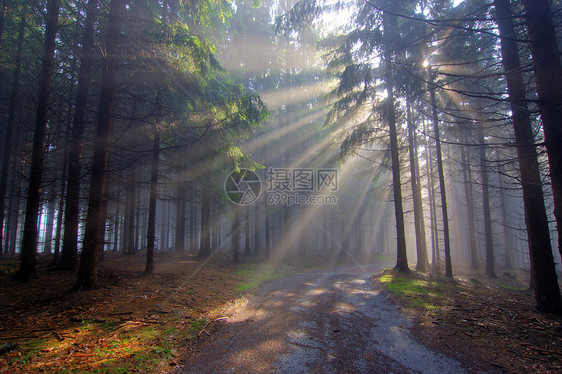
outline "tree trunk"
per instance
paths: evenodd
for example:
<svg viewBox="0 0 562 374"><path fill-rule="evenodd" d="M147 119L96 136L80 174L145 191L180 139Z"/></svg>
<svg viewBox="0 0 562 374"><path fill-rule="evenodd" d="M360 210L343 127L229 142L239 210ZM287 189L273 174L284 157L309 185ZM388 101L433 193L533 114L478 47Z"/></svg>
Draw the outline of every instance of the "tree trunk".
<svg viewBox="0 0 562 374"><path fill-rule="evenodd" d="M126 232L126 255L135 255L137 250L136 244L136 240L135 223L138 219L135 222L135 214L137 210L136 189L136 174L135 165L133 164L130 170L128 192L127 217L127 224L125 228Z"/></svg>
<svg viewBox="0 0 562 374"><path fill-rule="evenodd" d="M470 161L466 154L465 148L461 148L461 153L463 168L463 178L467 212L468 230L470 251L469 254L471 261L471 269L475 270L479 268L475 224L474 205L472 183L472 171L470 165Z"/></svg>
<svg viewBox="0 0 562 374"><path fill-rule="evenodd" d="M261 245L260 240L260 235L259 214L259 204L256 203L253 207L253 218L254 226L253 224L254 242L254 253L257 253L259 250Z"/></svg>
<svg viewBox="0 0 562 374"><path fill-rule="evenodd" d="M248 256L251 254L250 245L250 210L248 205L247 204L244 208L245 212L244 225L244 256Z"/></svg>
<svg viewBox="0 0 562 374"><path fill-rule="evenodd" d="M46 221L45 230L44 241L43 252L50 254L52 253L52 247L53 233L55 217L55 202L56 204L55 198L51 196L47 204L47 208L45 214L45 223Z"/></svg>
<svg viewBox="0 0 562 374"><path fill-rule="evenodd" d="M66 189L66 184L68 167L69 151L68 147L65 147L63 169L60 188L58 201L59 201L57 216L56 221L55 245L54 250L54 255L52 265L57 265L59 260L60 254L60 249L64 216ZM65 143L67 146L68 142L70 133L68 131L67 134ZM71 109L69 106L69 118L71 114ZM70 101L72 98L72 93L70 96Z"/></svg>
<svg viewBox="0 0 562 374"><path fill-rule="evenodd" d="M430 140L427 136L426 143L427 164L428 186L428 190L430 213L430 224L432 248L432 271L436 273L439 272L440 266L440 251L437 224L437 213L435 191L433 180L433 163L430 148ZM427 129L424 122L424 131L427 135Z"/></svg>
<svg viewBox="0 0 562 374"><path fill-rule="evenodd" d="M527 106L525 86L517 47L511 9L508 0L494 0L501 39L502 57L508 88L520 170L527 231L532 275L531 284L534 285L537 309L546 312L561 312L562 304L554 263L547 217L537 156L529 111ZM531 13L535 12L534 8L530 9Z"/></svg>
<svg viewBox="0 0 562 374"><path fill-rule="evenodd" d="M156 221L156 206L158 183L158 174L160 154L160 123L161 91L159 88L156 98L156 116L154 130L154 139L152 156L152 163L150 185L148 218L147 231L147 253L146 266L144 271L144 275L152 275L154 270L154 255L156 236L155 237Z"/></svg>
<svg viewBox="0 0 562 374"><path fill-rule="evenodd" d="M196 221L195 208L193 186L190 186L189 189L190 212L189 231L189 248L192 253L195 249L195 219Z"/></svg>
<svg viewBox="0 0 562 374"><path fill-rule="evenodd" d="M25 168L25 158L21 158L18 163L18 170L12 174L11 193L9 208L10 215L9 215L7 224L9 235L9 243L6 249L9 254L16 254L16 245L18 233L21 197L23 186L23 180L22 176Z"/></svg>
<svg viewBox="0 0 562 374"><path fill-rule="evenodd" d="M118 185L117 190L114 220L114 229L113 248L113 252L118 252L119 248L119 239L120 221L121 217L120 216L120 209L121 189Z"/></svg>
<svg viewBox="0 0 562 374"><path fill-rule="evenodd" d="M10 168L10 164L12 152L12 140L16 117L16 108L19 98L19 91L21 72L21 65L23 50L23 44L25 32L27 6L22 12L21 19L19 26L17 42L17 47L10 99L8 110L8 118L6 122L6 128L4 131L4 144L1 174L0 175L0 254L4 252L2 247L3 243L3 230L5 218L6 197L8 178L8 171ZM2 15L2 28L3 26L6 5L6 1L4 1L4 7Z"/></svg>
<svg viewBox="0 0 562 374"><path fill-rule="evenodd" d="M383 21L384 37L386 41L384 48L384 58L386 65L386 82L385 84L387 93L385 113L389 129L391 158L393 193L395 213L397 240L397 261L395 267L396 270L402 272L410 272L408 265L406 247L404 219L402 200L400 171L399 152L397 136L395 105L394 100L394 90L392 68L392 61L391 52L394 48L390 40L392 32L397 32L394 20L394 16L383 12Z"/></svg>
<svg viewBox="0 0 562 374"><path fill-rule="evenodd" d="M177 205L176 228L175 251L185 251L185 241L186 219L186 187L184 186L182 181L179 181L178 191L177 193L178 195L176 203Z"/></svg>
<svg viewBox="0 0 562 374"><path fill-rule="evenodd" d="M270 236L270 216L269 207L267 201L267 194L264 200L264 214L265 236L265 256L267 260L270 256L271 249L270 248L271 243Z"/></svg>
<svg viewBox="0 0 562 374"><path fill-rule="evenodd" d="M525 16L528 34L530 38L530 47L533 60L534 74L536 84L540 110L549 162L554 202L554 213L557 224L559 252L562 256L562 122L562 67L560 63L560 54L554 25L550 0L524 0ZM549 271L548 277L552 276Z"/></svg>
<svg viewBox="0 0 562 374"><path fill-rule="evenodd" d="M76 104L71 133L67 179L67 192L65 200L65 209L63 244L60 261L56 268L66 270L74 270L77 264L78 254L78 234L80 214L80 191L81 161L83 146L83 139L86 122L89 91L91 80L92 61L94 52L94 31L97 8L97 0L88 0L84 33L82 39L82 48L80 52L80 67L78 75L78 83L76 95Z"/></svg>
<svg viewBox="0 0 562 374"><path fill-rule="evenodd" d="M109 139L111 128L112 106L115 84L115 75L118 65L117 55L118 40L120 32L122 14L124 10L124 0L111 0L106 42L106 52L102 75L100 98L98 109L98 119L95 142L94 154L90 187L90 192L83 247L75 289L82 289L96 288L98 284L97 275L99 248L103 240L100 236L102 232L105 221L103 214L105 201L107 177L107 167L109 152Z"/></svg>
<svg viewBox="0 0 562 374"><path fill-rule="evenodd" d="M141 243L143 241L138 239L143 236L143 231L141 231L141 206L143 205L141 201L141 189L139 185L135 183L133 189L134 199L133 197L134 204L134 208L132 222L134 222L133 227L131 246L128 248L132 248L133 254L134 254L142 248L144 248ZM149 195L150 193L150 186L149 188Z"/></svg>
<svg viewBox="0 0 562 374"><path fill-rule="evenodd" d="M45 142L49 107L50 84L54 68L54 53L60 4L60 0L48 0L47 5L47 20L42 58L42 63L36 116L34 130L27 200L26 205L24 230L22 242L20 268L13 278L22 281L26 281L36 276L36 260L38 228L38 216L40 204Z"/></svg>
<svg viewBox="0 0 562 374"><path fill-rule="evenodd" d="M200 243L200 247L198 256L202 257L206 257L211 254L210 241L211 230L210 213L210 209L211 201L209 192L207 187L202 184L201 189L201 212Z"/></svg>
<svg viewBox="0 0 562 374"><path fill-rule="evenodd" d="M419 173L416 157L417 148L415 147L413 131L413 125L411 115L411 105L410 100L407 100L407 111L408 141L412 191L414 210L414 218L416 247L417 259L416 270L423 272L429 267L425 233L425 227L421 194L420 184L418 175Z"/></svg>
<svg viewBox="0 0 562 374"><path fill-rule="evenodd" d="M231 243L233 254L233 261L238 263L239 259L239 254L240 250L239 246L240 242L240 206L233 205L233 217L231 227Z"/></svg>
<svg viewBox="0 0 562 374"><path fill-rule="evenodd" d="M502 222L503 227L504 251L504 267L507 269L513 269L513 235L511 230L510 223L508 218L506 202L503 179L501 172L498 169L499 190L501 210Z"/></svg>
<svg viewBox="0 0 562 374"><path fill-rule="evenodd" d="M495 267L491 217L490 203L489 198L489 188L488 165L486 154L486 146L482 124L478 124L478 140L480 144L479 150L480 162L480 168L482 188L484 222L486 255L486 275L492 278L496 278Z"/></svg>
<svg viewBox="0 0 562 374"><path fill-rule="evenodd" d="M448 213L445 181L443 164L441 146L439 127L439 122L437 114L437 107L435 93L435 86L433 82L434 77L430 77L430 97L432 109L432 113L434 128L434 134L436 146L436 151L438 171L441 200L444 240L445 262L445 275L448 277L453 277L451 257L450 238Z"/></svg>
<svg viewBox="0 0 562 374"><path fill-rule="evenodd" d="M129 235L131 222L131 218L129 208L131 204L131 194L130 183L131 177L129 174L129 180L125 188L125 192L124 215L124 220L122 228L122 232L121 249L123 255L127 255L127 248L129 244ZM134 165L131 166L134 167Z"/></svg>

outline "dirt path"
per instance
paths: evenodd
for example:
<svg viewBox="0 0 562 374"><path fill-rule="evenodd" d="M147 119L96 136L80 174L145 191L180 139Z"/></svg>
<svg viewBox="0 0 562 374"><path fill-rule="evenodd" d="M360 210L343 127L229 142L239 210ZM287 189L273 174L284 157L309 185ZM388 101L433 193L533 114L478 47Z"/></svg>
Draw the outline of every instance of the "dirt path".
<svg viewBox="0 0 562 374"><path fill-rule="evenodd" d="M457 361L429 350L412 339L408 332L411 321L402 315L373 285L368 277L382 270L382 266L357 267L338 268L328 272L299 274L271 282L226 320L222 322L223 326L210 336L199 352L191 355L178 369L177 373L215 373L219 372L238 373L325 373L382 372L405 373L461 373L465 371Z"/></svg>

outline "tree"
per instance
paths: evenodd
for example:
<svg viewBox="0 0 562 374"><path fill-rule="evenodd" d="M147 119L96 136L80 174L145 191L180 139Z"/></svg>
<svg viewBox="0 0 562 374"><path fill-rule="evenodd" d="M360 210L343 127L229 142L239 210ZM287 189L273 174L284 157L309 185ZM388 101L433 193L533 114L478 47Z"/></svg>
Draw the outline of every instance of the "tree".
<svg viewBox="0 0 562 374"><path fill-rule="evenodd" d="M486 275L491 278L496 278L497 276L495 272L494 247L493 240L491 216L489 186L489 178L488 161L486 153L487 145L484 136L483 123L477 123L478 127L477 131L478 135L479 149L480 171L482 188L483 208L485 237L486 259Z"/></svg>
<svg viewBox="0 0 562 374"><path fill-rule="evenodd" d="M449 221L447 203L444 171L441 147L439 124L439 120L437 114L437 101L435 95L435 90L436 88L434 83L435 77L431 75L436 73L429 71L430 76L429 81L430 102L432 110L432 114L437 161L441 202L443 222L444 241L445 259L445 275L453 278L450 242Z"/></svg>
<svg viewBox="0 0 562 374"><path fill-rule="evenodd" d="M513 124L520 172L528 240L535 287L535 299L539 310L547 312L552 311L560 311L562 303L554 264L548 222L543 193L536 148L526 94L515 30L513 22L511 7L507 0L494 0L494 4L500 36L502 59L512 115L511 119Z"/></svg>
<svg viewBox="0 0 562 374"><path fill-rule="evenodd" d="M72 126L68 160L67 183L65 201L65 210L63 244L61 255L57 268L65 270L74 270L78 260L78 236L80 193L81 163L85 128L88 109L88 98L90 90L94 49L94 35L98 0L89 0L86 9L86 17L82 39L82 47L80 53L80 66L78 74L78 79L75 108Z"/></svg>
<svg viewBox="0 0 562 374"><path fill-rule="evenodd" d="M156 208L158 173L160 154L160 129L159 129L161 118L160 112L161 100L161 91L159 88L156 98L156 119L154 127L154 137L152 162L150 184L149 205L147 235L147 257L144 275L149 275L153 274L154 266L154 252L155 240Z"/></svg>
<svg viewBox="0 0 562 374"><path fill-rule="evenodd" d="M22 281L27 281L36 276L36 260L38 229L38 215L40 206L41 190L46 134L46 129L48 118L51 79L54 69L54 55L60 4L60 0L48 0L47 5L47 18L42 57L42 63L38 99L33 137L33 145L32 149L27 201L26 203L24 233L22 242L20 268L13 278Z"/></svg>
<svg viewBox="0 0 562 374"><path fill-rule="evenodd" d="M83 246L75 289L89 289L98 287L97 271L99 251L103 241L101 234L105 225L104 209L106 193L107 171L109 148L109 139L111 128L116 71L118 67L118 42L125 5L124 0L111 0L106 39L106 52L102 75L100 99L98 107L98 116L90 191Z"/></svg>
<svg viewBox="0 0 562 374"><path fill-rule="evenodd" d="M465 148L466 147L461 148L461 152L463 171L463 180L466 203L468 225L469 245L470 249L469 252L471 269L475 270L479 268L479 264L477 250L475 223L474 203L472 181L472 172L469 157Z"/></svg>
<svg viewBox="0 0 562 374"><path fill-rule="evenodd" d="M559 122L562 117L562 67L560 63L560 53L552 15L551 0L522 0L525 11L524 15L530 42L530 47L533 59L534 76L537 89L539 108L540 110L549 162L554 202L554 214L557 222L559 251L562 256L562 127Z"/></svg>
<svg viewBox="0 0 562 374"><path fill-rule="evenodd" d="M11 92L8 111L8 116L5 127L4 138L4 145L0 179L0 255L4 252L3 247L3 230L5 219L6 197L8 186L8 172L10 165L12 150L12 143L16 117L16 106L19 96L20 83L24 36L25 31L27 7L23 7L18 31L17 44L14 73L12 81ZM4 1L4 6L1 14L2 28L6 11L6 1Z"/></svg>
<svg viewBox="0 0 562 374"><path fill-rule="evenodd" d="M410 164L411 181L414 210L414 219L415 223L417 259L416 270L424 272L429 266L427 254L427 249L424 218L419 173L419 165L417 159L417 149L414 136L414 127L411 112L411 104L408 99L407 104L408 140Z"/></svg>
<svg viewBox="0 0 562 374"><path fill-rule="evenodd" d="M394 101L394 84L393 77L394 73L392 69L394 61L391 51L395 50L397 46L394 33L397 28L396 20L393 15L383 12L382 18L383 28L383 58L385 63L386 77L385 83L387 96L385 103L384 116L389 128L390 149L391 155L392 179L396 223L397 239L397 261L395 267L399 272L409 272L406 249L404 218L402 203L401 181L400 174L400 165L396 124L396 112Z"/></svg>

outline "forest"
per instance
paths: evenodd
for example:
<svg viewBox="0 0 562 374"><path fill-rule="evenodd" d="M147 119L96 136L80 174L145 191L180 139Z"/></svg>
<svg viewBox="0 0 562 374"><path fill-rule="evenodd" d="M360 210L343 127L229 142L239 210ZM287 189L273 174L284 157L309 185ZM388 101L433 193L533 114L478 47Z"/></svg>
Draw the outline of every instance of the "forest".
<svg viewBox="0 0 562 374"><path fill-rule="evenodd" d="M106 286L104 263L136 261L138 279L156 279L167 255L196 262L201 268L218 260L226 266L242 266L246 263L292 267L311 262L333 267L344 262L354 266L384 263L408 277L411 273L453 281L459 276L475 274L491 280L516 275L534 300L524 308L537 315L562 315L562 302L558 278L562 271L562 68L560 63L562 3L556 0L70 0L21 1L1 0L0 19L0 160L0 288L5 296L55 273L65 277L64 295L84 294Z"/></svg>

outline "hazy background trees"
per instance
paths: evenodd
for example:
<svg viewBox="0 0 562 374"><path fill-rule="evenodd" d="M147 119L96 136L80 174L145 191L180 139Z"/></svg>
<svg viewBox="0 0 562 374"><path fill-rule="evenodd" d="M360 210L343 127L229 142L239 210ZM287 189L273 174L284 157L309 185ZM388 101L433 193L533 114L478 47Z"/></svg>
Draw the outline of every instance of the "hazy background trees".
<svg viewBox="0 0 562 374"><path fill-rule="evenodd" d="M29 2L5 1L0 26L0 73L5 83L1 86L2 168L0 179L1 254L21 254L20 280L36 276L35 254L52 252L55 268L75 271L80 260L77 287L96 287L96 264L108 250L130 255L147 250L147 275L153 271L154 251L176 250L207 257L217 252L287 261L304 256L351 257L360 262L365 255L392 255L399 271L430 269L453 277L456 268L478 270L482 263L489 277L518 266L531 270L539 308L552 311L561 307L555 271L560 271L560 244L554 247L560 226L557 114L560 110L557 5L544 0L535 8L526 1L314 1L237 1L157 2L111 1ZM267 173L270 168L301 169L338 168L337 205L292 205L268 203ZM246 208L231 204L223 191L225 177L233 170L247 169L258 171L264 187L259 200Z"/></svg>

